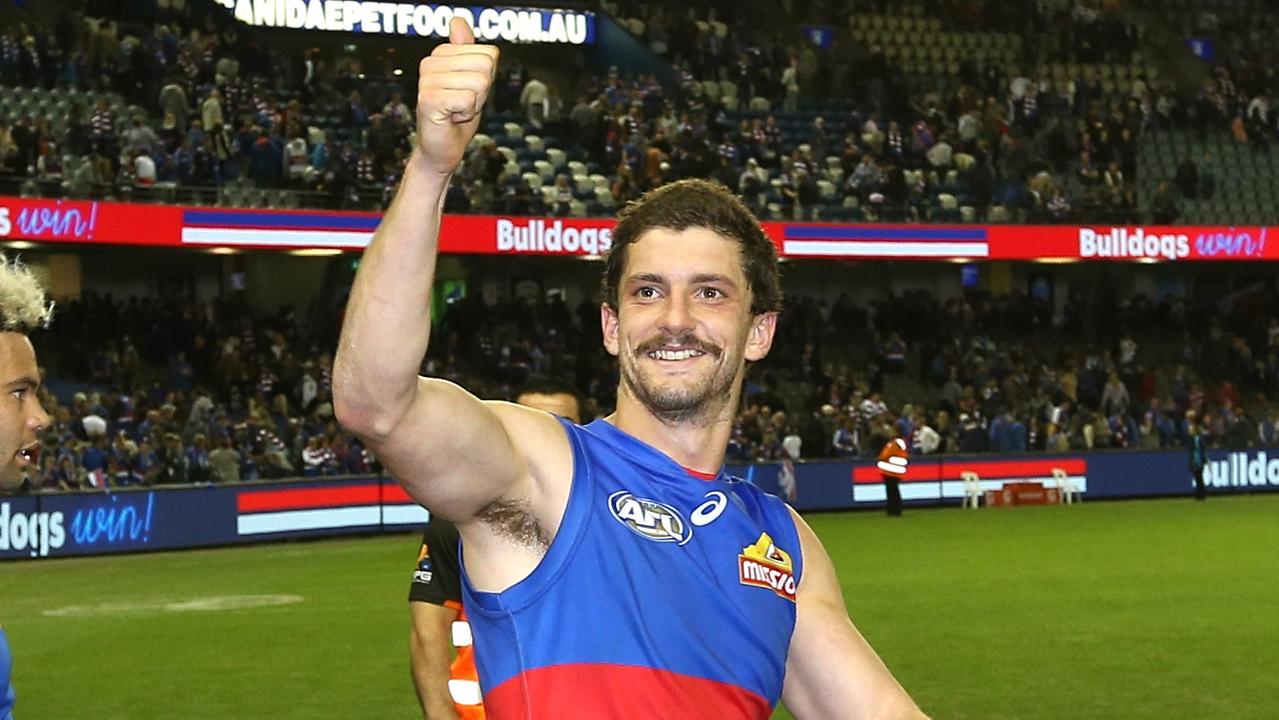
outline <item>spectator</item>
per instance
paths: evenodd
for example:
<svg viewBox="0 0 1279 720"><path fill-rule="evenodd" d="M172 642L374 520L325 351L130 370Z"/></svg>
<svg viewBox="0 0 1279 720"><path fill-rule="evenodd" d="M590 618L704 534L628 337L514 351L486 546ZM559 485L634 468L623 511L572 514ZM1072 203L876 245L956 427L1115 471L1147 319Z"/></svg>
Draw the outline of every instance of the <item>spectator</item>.
<svg viewBox="0 0 1279 720"><path fill-rule="evenodd" d="M201 122L203 128L212 128L224 124L222 101L222 94L216 89L211 91L201 106Z"/></svg>
<svg viewBox="0 0 1279 720"><path fill-rule="evenodd" d="M1199 183L1198 196L1203 199L1210 200L1215 196L1216 184L1216 169L1214 160L1211 152L1205 152L1199 166Z"/></svg>
<svg viewBox="0 0 1279 720"><path fill-rule="evenodd" d="M133 171L133 182L139 187L151 187L156 183L157 177L157 169L154 161L149 154L138 151L129 151L132 157Z"/></svg>
<svg viewBox="0 0 1279 720"><path fill-rule="evenodd" d="M187 481L186 454L183 448L180 435L175 432L166 432L163 437L163 443L156 452L156 459L158 466L154 479L155 484L179 484Z"/></svg>
<svg viewBox="0 0 1279 720"><path fill-rule="evenodd" d="M573 199L573 192L566 175L560 174L556 178L553 188L553 196L554 200L552 212L555 217L565 217L569 216Z"/></svg>
<svg viewBox="0 0 1279 720"><path fill-rule="evenodd" d="M1154 223L1162 225L1171 224L1180 216L1180 210L1167 182L1165 181L1159 183L1152 201L1152 210Z"/></svg>
<svg viewBox="0 0 1279 720"><path fill-rule="evenodd" d="M1193 160L1188 157L1178 166L1175 177L1175 183L1179 189L1183 198L1193 200L1198 197L1200 185L1200 177L1198 168Z"/></svg>
<svg viewBox="0 0 1279 720"><path fill-rule="evenodd" d="M207 438L203 433L198 433L193 436L191 445L186 451L184 464L186 473L186 482L192 484L209 484L213 479L211 469Z"/></svg>
<svg viewBox="0 0 1279 720"><path fill-rule="evenodd" d="M240 481L241 455L235 448L234 440L228 436L220 439L217 443L217 447L208 453L208 460L210 479L217 483L235 483Z"/></svg>
<svg viewBox="0 0 1279 720"><path fill-rule="evenodd" d="M303 476L310 477L335 474L337 466L336 455L326 442L324 437L319 434L311 438L302 454L303 466Z"/></svg>
<svg viewBox="0 0 1279 720"><path fill-rule="evenodd" d="M526 113L527 120L534 128L541 130L546 119L546 105L549 92L547 85L537 77L530 77L519 94L519 103Z"/></svg>

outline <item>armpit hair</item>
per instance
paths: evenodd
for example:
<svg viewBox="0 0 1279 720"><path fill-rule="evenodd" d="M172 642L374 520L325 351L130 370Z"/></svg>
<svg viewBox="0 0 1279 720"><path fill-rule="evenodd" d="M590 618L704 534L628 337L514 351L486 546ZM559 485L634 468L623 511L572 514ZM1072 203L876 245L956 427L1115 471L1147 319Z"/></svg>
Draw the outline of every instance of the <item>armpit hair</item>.
<svg viewBox="0 0 1279 720"><path fill-rule="evenodd" d="M550 539L545 529L532 512L530 503L526 501L502 500L495 500L476 511L475 518L488 525L495 531L522 545L545 551L549 549Z"/></svg>

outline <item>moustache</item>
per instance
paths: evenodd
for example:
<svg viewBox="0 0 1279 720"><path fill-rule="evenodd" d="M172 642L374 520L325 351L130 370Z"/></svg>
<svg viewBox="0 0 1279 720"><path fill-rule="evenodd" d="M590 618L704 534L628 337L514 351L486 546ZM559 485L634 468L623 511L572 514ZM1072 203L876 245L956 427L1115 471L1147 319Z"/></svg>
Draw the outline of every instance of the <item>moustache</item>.
<svg viewBox="0 0 1279 720"><path fill-rule="evenodd" d="M691 335L671 336L667 335L655 337L639 345L633 353L637 356L645 355L669 345L700 351L719 359L723 353L723 349L717 345L703 341Z"/></svg>

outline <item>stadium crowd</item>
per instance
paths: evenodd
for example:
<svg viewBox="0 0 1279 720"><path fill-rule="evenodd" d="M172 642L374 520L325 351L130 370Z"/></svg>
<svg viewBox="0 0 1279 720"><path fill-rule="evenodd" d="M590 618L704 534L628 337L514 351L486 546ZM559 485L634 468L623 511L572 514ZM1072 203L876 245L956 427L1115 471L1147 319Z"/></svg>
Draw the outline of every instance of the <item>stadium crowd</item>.
<svg viewBox="0 0 1279 720"><path fill-rule="evenodd" d="M1273 293L1239 299L1225 321L1216 311L1221 298L1127 298L1109 327L1093 328L1105 341L1094 346L1072 347L1089 312L1076 297L1055 322L1046 305L1022 294L945 298L917 291L859 306L844 296L831 303L800 296L789 297L772 354L752 369L729 449L729 462L871 457L895 435L907 439L915 453L1050 452L1181 447L1195 424L1212 447L1273 446L1279 439L1279 319L1273 315ZM377 471L376 459L332 420L330 356L317 333L290 308L265 316L232 301L198 302L178 297L121 300L90 295L61 307L54 325L38 338L48 375L58 378L70 402L62 405L47 387L41 393L53 419L28 489L40 491L350 474ZM490 306L474 294L449 304L436 330L424 372L464 384L484 397L511 398L530 379L554 378L579 388L586 422L611 411L617 379L615 365L600 344L597 309L588 301L573 309L556 294L542 300L522 296ZM1178 337L1176 346L1139 345L1129 327L1146 329L1145 338Z"/></svg>
<svg viewBox="0 0 1279 720"><path fill-rule="evenodd" d="M656 184L684 177L713 177L738 190L761 216L833 220L1165 221L1176 216L1176 199L1165 186L1143 207L1138 206L1138 145L1143 135L1167 127L1213 128L1265 146L1275 137L1276 115L1269 110L1269 82L1247 52L1225 58L1199 97L1184 96L1169 82L1137 74L1120 91L1091 70L1073 77L1060 61L1127 62L1139 31L1112 8L1089 2L997 3L934 2L926 9L950 30L1005 29L1024 34L1019 64L962 59L940 83L909 74L878 44L824 50L712 3L705 8L679 10L647 3L606 3L613 15L637 19L642 41L672 66L675 79L662 84L655 75L583 74L577 87L559 89L525 66L511 66L493 95L486 135L477 142L449 200L450 211L537 214L606 214ZM199 13L194 3L165 4L154 27L124 25L92 15L101 3L85 2L83 12L67 12L51 27L12 26L0 34L0 85L57 91L53 104L33 101L0 118L0 171L49 192L165 199L179 197L197 202L317 203L337 207L379 207L389 199L403 170L413 130L413 87L395 73L391 56L368 68L355 55L312 49L299 59L289 57L225 14ZM873 1L781 6L790 21L829 21L887 9ZM269 193L218 193L218 188L259 189Z"/></svg>
<svg viewBox="0 0 1279 720"><path fill-rule="evenodd" d="M1138 146L1170 128L1229 136L1265 151L1277 136L1266 42L1247 29L1245 13L1208 10L1190 16L1197 32L1220 41L1211 81L1189 96L1168 81L1136 70L1121 89L1086 67L1129 62L1140 32L1112 2L924 2L947 31L1019 33L1017 63L962 58L938 76L909 72L902 55L840 34L828 50L799 39L794 27L892 11L878 0L778 4L785 23L754 23L722 2L677 9L651 3L607 2L603 7L671 66L671 75L583 72L576 87L557 87L526 66L505 67L486 121L446 200L447 211L537 215L608 214L652 187L683 177L712 177L737 190L761 217L871 221L1172 222L1178 198L1213 194L1211 160L1188 160L1175 177L1138 178ZM774 354L753 369L729 454L736 461L864 456L897 433L919 453L1169 447L1183 444L1193 423L1213 445L1272 445L1277 439L1271 402L1279 396L1279 322L1264 311L1272 296L1242 314L1221 315L1210 302L1130 297L1119 314L1091 312L1075 297L1060 316L1027 294L940 298L914 292L865 305L792 297ZM368 68L354 55L329 47L292 59L254 31L188 2L158 3L153 26L115 22L108 3L85 0L47 26L16 24L0 30L0 181L51 195L259 204L268 190L275 200L338 207L380 207L394 192L412 141L414 92L388 55ZM59 489L365 472L377 462L333 422L327 346L293 310L264 316L232 301L198 302L182 297L122 300L88 295L64 307L40 343L52 379L77 383L65 406L44 392L53 419L31 488ZM425 370L494 397L510 397L529 376L570 378L582 393L587 421L611 408L617 372L599 344L597 312L554 298L486 306L475 295L448 307ZM1089 315L1102 318L1096 347L1071 346ZM1137 327L1179 339L1174 349L1128 334ZM1157 186L1148 207L1138 206L1139 188Z"/></svg>
<svg viewBox="0 0 1279 720"><path fill-rule="evenodd" d="M245 481L254 479L363 473L377 470L375 462L357 441L334 422L331 400L332 354L319 350L291 310L265 318L234 302L196 302L177 297L119 300L88 293L83 299L61 305L55 323L39 337L45 373L71 397L63 405L48 384L40 391L51 420L30 486L38 490L103 489L120 486Z"/></svg>

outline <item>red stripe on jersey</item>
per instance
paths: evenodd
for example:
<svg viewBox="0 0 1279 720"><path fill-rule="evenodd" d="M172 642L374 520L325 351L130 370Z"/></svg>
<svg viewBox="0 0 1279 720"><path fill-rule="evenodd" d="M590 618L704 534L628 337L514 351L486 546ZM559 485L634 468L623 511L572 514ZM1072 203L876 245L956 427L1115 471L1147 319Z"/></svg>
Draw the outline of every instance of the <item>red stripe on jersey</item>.
<svg viewBox="0 0 1279 720"><path fill-rule="evenodd" d="M718 473L708 473L695 470L687 467L683 467L683 470L689 475L695 478L706 481L714 480L718 477Z"/></svg>
<svg viewBox="0 0 1279 720"><path fill-rule="evenodd" d="M249 512L366 505L377 505L380 501L380 488L378 483L331 488L319 488L249 491L240 491L237 496L237 512Z"/></svg>
<svg viewBox="0 0 1279 720"><path fill-rule="evenodd" d="M630 720L637 717L646 720L685 720L692 715L720 720L765 720L770 717L772 709L767 700L757 694L730 684L646 667L593 663L579 663L537 668L510 679L485 694L484 703L489 720Z"/></svg>

